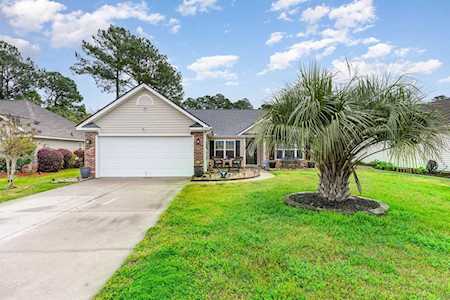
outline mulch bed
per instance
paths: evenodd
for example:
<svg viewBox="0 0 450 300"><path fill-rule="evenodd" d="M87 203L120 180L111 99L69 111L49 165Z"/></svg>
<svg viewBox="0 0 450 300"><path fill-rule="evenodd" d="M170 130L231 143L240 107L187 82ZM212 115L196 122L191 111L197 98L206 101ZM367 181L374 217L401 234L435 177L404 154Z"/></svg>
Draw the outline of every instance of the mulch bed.
<svg viewBox="0 0 450 300"><path fill-rule="evenodd" d="M31 176L38 177L47 175L52 173L39 172L31 173L16 172L15 175L17 177L27 177ZM6 177L7 175L7 173L5 172L0 172L0 178Z"/></svg>
<svg viewBox="0 0 450 300"><path fill-rule="evenodd" d="M389 208L387 204L369 199L360 197L353 196L343 202L330 202L321 197L318 193L308 192L306 193L297 193L288 195L285 199L285 203L294 207L318 211L332 211L350 214L361 211L376 215L384 215Z"/></svg>

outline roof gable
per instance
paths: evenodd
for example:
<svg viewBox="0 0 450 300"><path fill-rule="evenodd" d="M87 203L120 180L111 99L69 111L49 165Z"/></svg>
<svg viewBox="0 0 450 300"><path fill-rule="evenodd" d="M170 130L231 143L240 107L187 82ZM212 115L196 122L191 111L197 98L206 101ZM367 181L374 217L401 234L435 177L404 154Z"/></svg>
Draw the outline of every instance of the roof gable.
<svg viewBox="0 0 450 300"><path fill-rule="evenodd" d="M198 118L171 101L147 85L145 84L141 84L128 92L122 96L108 104L86 119L77 125L77 130L85 130L92 131L95 127L91 124L98 120L99 120L128 100L139 93L144 91L157 98L170 106L170 107L179 112L194 122L199 124L205 128L209 128L208 124ZM137 101L136 105L143 105L142 101ZM145 100L145 102L150 103L149 100Z"/></svg>

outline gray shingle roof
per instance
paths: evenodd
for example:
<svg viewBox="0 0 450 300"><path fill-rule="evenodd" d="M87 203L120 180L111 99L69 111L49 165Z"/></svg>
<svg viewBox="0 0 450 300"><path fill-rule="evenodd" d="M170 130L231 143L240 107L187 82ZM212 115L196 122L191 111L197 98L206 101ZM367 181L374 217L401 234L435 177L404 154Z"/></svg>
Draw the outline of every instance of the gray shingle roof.
<svg viewBox="0 0 450 300"><path fill-rule="evenodd" d="M212 127L215 135L226 136L231 136L236 135L256 122L262 112L261 110L237 110L231 109L229 110L223 109L219 110L187 110L192 114Z"/></svg>
<svg viewBox="0 0 450 300"><path fill-rule="evenodd" d="M10 115L21 118L22 122L27 122L37 131L36 135L42 136L63 138L70 139L77 139L84 140L84 133L78 132L75 129L75 123L28 101L22 100L0 100L0 115Z"/></svg>
<svg viewBox="0 0 450 300"><path fill-rule="evenodd" d="M450 98L445 98L447 99L436 100L428 104L431 108L438 111L445 116L450 124Z"/></svg>

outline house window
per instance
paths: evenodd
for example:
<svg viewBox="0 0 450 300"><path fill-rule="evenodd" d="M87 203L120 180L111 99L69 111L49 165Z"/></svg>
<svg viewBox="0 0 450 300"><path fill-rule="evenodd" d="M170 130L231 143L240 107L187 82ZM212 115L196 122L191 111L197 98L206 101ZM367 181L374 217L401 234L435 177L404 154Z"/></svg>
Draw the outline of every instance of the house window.
<svg viewBox="0 0 450 300"><path fill-rule="evenodd" d="M282 147L277 147L276 152L276 158L279 159L293 160L297 159L301 159L303 158L303 154L301 150L300 150L296 147L286 147L280 146Z"/></svg>
<svg viewBox="0 0 450 300"><path fill-rule="evenodd" d="M215 152L215 157L231 159L229 158L235 158L235 148L236 150L235 141L233 140L215 140L215 149L214 154Z"/></svg>

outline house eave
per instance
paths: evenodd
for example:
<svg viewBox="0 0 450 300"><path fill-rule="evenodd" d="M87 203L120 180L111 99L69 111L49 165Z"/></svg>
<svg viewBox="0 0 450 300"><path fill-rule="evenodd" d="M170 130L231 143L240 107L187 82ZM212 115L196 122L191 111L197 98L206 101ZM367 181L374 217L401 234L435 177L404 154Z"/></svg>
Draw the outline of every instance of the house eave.
<svg viewBox="0 0 450 300"><path fill-rule="evenodd" d="M50 136L40 135L36 135L32 137L34 138L43 139L55 140L70 141L80 142L84 142L84 139L70 138L58 137Z"/></svg>

